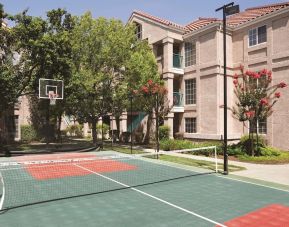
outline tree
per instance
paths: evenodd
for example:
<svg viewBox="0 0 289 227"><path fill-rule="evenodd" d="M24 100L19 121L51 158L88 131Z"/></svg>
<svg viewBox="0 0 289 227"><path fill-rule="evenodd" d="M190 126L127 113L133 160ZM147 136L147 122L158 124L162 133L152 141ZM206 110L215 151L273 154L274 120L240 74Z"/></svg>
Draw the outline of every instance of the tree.
<svg viewBox="0 0 289 227"><path fill-rule="evenodd" d="M73 78L70 84L70 88L74 91L72 96L69 97L70 107L70 112L75 115L79 121L91 123L92 128L93 142L96 143L97 141L96 125L99 118L112 111L112 103L114 103L115 107L119 107L117 113L119 113L122 106L123 102L118 102L123 96L127 87L124 78L124 72L126 68L126 63L130 57L131 53L131 46L135 41L134 28L131 26L125 26L121 21L112 19L110 20L103 18L93 19L90 13L86 13L78 21L73 34L73 51L74 71Z"/></svg>
<svg viewBox="0 0 289 227"><path fill-rule="evenodd" d="M265 120L272 115L273 111L273 107L281 96L281 94L278 89L286 87L286 83L281 82L272 86L272 72L268 70L264 69L258 72L246 71L244 72L243 66L240 67L241 75L235 74L233 82L235 87L234 92L237 98L236 106L232 108L233 115L241 122L249 121L249 134L251 142L251 146L250 151L252 156L256 155L255 154L255 148L259 156L258 142L257 140L257 148L253 147L254 142L254 138L253 133L256 133L258 141L258 129L257 126L259 121Z"/></svg>
<svg viewBox="0 0 289 227"><path fill-rule="evenodd" d="M27 10L12 17L15 23L13 31L18 38L17 47L17 51L20 57L19 61L22 67L22 75L25 80L25 92L21 91L21 95L29 94L30 95L37 96L38 92L38 82L40 78L53 79L57 79L64 80L66 84L71 79L71 62L72 58L71 33L74 23L74 18L63 9L55 9L47 12L47 19L45 20L41 18L27 15ZM60 136L60 129L61 117L64 111L65 104L65 100L59 101L55 107L50 112L49 100L38 100L32 99L33 101L32 105L39 106L38 111L44 116L37 125L37 127L46 128L52 123L54 126L58 120L58 136ZM54 117L51 123L51 113Z"/></svg>
<svg viewBox="0 0 289 227"><path fill-rule="evenodd" d="M126 78L129 90L134 93L140 93L145 94L147 91L147 95L136 95L134 99L134 110L139 111L145 112L148 114L148 118L146 132L143 142L148 144L150 141L150 134L153 121L153 115L156 102L155 98L156 98L155 94L158 93L157 88L154 88L154 86L162 87L163 83L158 72L157 66L154 54L146 41L141 41L143 42L138 42L134 49L134 51L127 65ZM160 96L159 101L163 100Z"/></svg>
<svg viewBox="0 0 289 227"><path fill-rule="evenodd" d="M136 98L137 102L140 103L139 108L143 108L148 113L147 130L146 137L145 135L144 142L149 144L150 140L150 134L153 117L154 112L155 113L156 121L156 129L155 131L156 135L155 137L158 143L158 126L160 122L160 117L163 118L167 115L171 108L169 106L169 102L167 98L167 90L163 84L163 81L158 80L157 82L152 81L154 80L149 79L146 84L142 85L140 89L138 90L133 90L133 94Z"/></svg>
<svg viewBox="0 0 289 227"><path fill-rule="evenodd" d="M3 6L4 5L0 4L0 68L0 95L1 99L0 106L0 119L2 122L0 137L0 150L5 150L8 155L9 152L2 145L6 144L14 139L15 122L14 121L14 106L18 101L19 97L26 88L26 79L24 75L27 69L21 60L19 55L17 51L17 42L19 41L19 37L15 34L14 30L5 26L4 20L11 19L4 11Z"/></svg>
<svg viewBox="0 0 289 227"><path fill-rule="evenodd" d="M8 19L8 15L4 12L3 5L0 4L0 51L0 94L1 98L0 107L0 117L6 109L13 108L18 99L19 95L25 86L21 83L22 81L20 69L21 67L17 58L15 42L17 42L17 37L12 30L4 25L4 19Z"/></svg>

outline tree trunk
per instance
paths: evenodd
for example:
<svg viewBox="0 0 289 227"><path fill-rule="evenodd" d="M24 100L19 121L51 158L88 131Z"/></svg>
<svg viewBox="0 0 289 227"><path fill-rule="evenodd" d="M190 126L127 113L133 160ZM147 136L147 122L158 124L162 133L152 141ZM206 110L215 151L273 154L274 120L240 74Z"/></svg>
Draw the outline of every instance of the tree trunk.
<svg viewBox="0 0 289 227"><path fill-rule="evenodd" d="M5 145L7 145L7 139L5 135L4 134L6 133L4 133L6 129L5 128L5 117L4 115L6 114L1 115L0 113L0 125L2 125L2 128L0 128L0 153L3 153L5 157L10 157L11 155L10 151L9 150ZM2 119L1 117L2 115Z"/></svg>
<svg viewBox="0 0 289 227"><path fill-rule="evenodd" d="M92 135L93 143L96 147L97 143L97 131L96 127L97 121L94 117L91 122L92 124Z"/></svg>
<svg viewBox="0 0 289 227"><path fill-rule="evenodd" d="M62 113L59 113L58 115L57 130L57 141L61 143L62 143L61 136L61 127L62 117Z"/></svg>
<svg viewBox="0 0 289 227"><path fill-rule="evenodd" d="M255 123L256 125L256 132L255 130L256 134L256 151L258 157L260 155L259 148L259 139L258 135L259 137L258 132L258 121L257 118Z"/></svg>
<svg viewBox="0 0 289 227"><path fill-rule="evenodd" d="M116 137L119 142L120 128L120 116L115 116L116 125L117 129Z"/></svg>
<svg viewBox="0 0 289 227"><path fill-rule="evenodd" d="M250 129L249 136L250 144L251 156L255 156L254 147L254 132L253 128L254 126L254 122L252 121L250 121Z"/></svg>
<svg viewBox="0 0 289 227"><path fill-rule="evenodd" d="M153 113L151 112L148 114L147 127L146 133L144 137L144 142L145 144L149 144L150 142L150 134L152 123Z"/></svg>

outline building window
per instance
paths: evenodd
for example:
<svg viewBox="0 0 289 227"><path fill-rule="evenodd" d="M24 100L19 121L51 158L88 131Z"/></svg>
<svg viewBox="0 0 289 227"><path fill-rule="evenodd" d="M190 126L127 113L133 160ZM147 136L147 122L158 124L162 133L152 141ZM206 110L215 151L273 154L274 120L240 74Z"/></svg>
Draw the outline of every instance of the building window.
<svg viewBox="0 0 289 227"><path fill-rule="evenodd" d="M190 65L195 65L196 63L196 47L195 43L191 42L185 42L185 67L192 66Z"/></svg>
<svg viewBox="0 0 289 227"><path fill-rule="evenodd" d="M263 26L249 30L249 46L253 46L258 44L263 43L267 41L266 27L265 25Z"/></svg>
<svg viewBox="0 0 289 227"><path fill-rule="evenodd" d="M192 104L196 104L196 80L195 78L193 79L185 80L185 104L188 105Z"/></svg>
<svg viewBox="0 0 289 227"><path fill-rule="evenodd" d="M136 30L135 31L137 39L141 40L142 38L142 25L138 23L135 23L136 27Z"/></svg>
<svg viewBox="0 0 289 227"><path fill-rule="evenodd" d="M264 120L259 120L257 123L257 127L259 135L260 134L267 134L267 121L266 119ZM254 124L250 125L250 132L255 133L256 133L256 123L252 123Z"/></svg>
<svg viewBox="0 0 289 227"><path fill-rule="evenodd" d="M196 122L196 118L185 118L185 132L188 133L196 133L197 131Z"/></svg>
<svg viewBox="0 0 289 227"><path fill-rule="evenodd" d="M261 134L267 134L267 121L265 120L261 120L263 121L259 121L258 124L258 133Z"/></svg>

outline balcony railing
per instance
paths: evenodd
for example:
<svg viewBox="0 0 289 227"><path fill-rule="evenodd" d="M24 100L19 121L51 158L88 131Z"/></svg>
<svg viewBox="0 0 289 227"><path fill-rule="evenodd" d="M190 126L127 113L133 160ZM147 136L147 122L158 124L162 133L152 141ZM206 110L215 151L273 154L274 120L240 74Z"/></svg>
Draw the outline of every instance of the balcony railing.
<svg viewBox="0 0 289 227"><path fill-rule="evenodd" d="M182 68L182 63L183 57L179 54L175 54L174 52L173 57L173 67L176 68Z"/></svg>
<svg viewBox="0 0 289 227"><path fill-rule="evenodd" d="M173 105L177 107L183 107L183 94L179 92L173 92Z"/></svg>

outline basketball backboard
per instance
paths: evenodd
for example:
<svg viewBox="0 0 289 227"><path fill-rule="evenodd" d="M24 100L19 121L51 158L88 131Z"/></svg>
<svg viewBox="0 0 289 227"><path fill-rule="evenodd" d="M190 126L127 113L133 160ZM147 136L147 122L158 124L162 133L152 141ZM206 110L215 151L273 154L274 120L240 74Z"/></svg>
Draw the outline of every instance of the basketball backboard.
<svg viewBox="0 0 289 227"><path fill-rule="evenodd" d="M39 98L42 99L51 99L51 94L55 94L54 100L55 99L63 99L64 90L63 81L61 80L48 79L40 78L39 81Z"/></svg>

